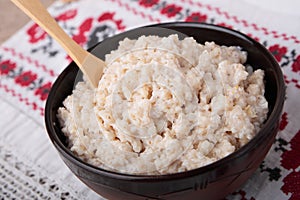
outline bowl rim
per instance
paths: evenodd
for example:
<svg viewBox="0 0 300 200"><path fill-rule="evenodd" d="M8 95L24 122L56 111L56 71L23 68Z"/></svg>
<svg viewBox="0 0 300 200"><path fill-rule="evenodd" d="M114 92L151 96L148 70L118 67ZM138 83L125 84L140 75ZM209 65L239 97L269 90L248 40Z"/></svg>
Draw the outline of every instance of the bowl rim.
<svg viewBox="0 0 300 200"><path fill-rule="evenodd" d="M239 157L248 152L249 150L254 148L259 144L258 141L263 140L266 136L265 132L276 124L282 112L285 96L285 85L282 70L272 54L260 43L241 32L221 26L206 23L188 22L167 22L165 23L161 23L151 24L127 30L116 35L125 34L130 31L140 28L147 27L162 27L167 28L171 26L176 27L191 27L209 29L215 31L224 32L247 40L253 43L268 59L272 64L277 75L276 83L277 87L277 92L276 101L273 109L268 118L259 131L249 142L231 154L210 164L191 170L169 174L154 175L132 174L128 174L114 171L110 171L90 164L82 160L76 156L60 141L52 124L50 113L51 113L51 103L53 98L53 94L58 85L59 80L63 78L62 76L64 73L74 62L70 63L55 80L46 102L44 119L48 135L50 139L60 153L62 153L77 165L99 175L116 179L136 181L153 181L174 180L182 178L186 178L205 173L221 166L229 162L237 157ZM102 43L100 42L90 49L92 53L93 48ZM108 40L112 37L105 39ZM115 35L111 37L117 36Z"/></svg>

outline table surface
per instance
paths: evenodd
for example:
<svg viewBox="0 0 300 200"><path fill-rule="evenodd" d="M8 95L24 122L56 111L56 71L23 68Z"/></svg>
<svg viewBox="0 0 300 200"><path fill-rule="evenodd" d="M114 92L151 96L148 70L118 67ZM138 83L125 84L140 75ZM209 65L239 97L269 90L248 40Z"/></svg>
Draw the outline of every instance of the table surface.
<svg viewBox="0 0 300 200"><path fill-rule="evenodd" d="M264 1L254 0L233 1L209 0L182 0L178 1L168 0L104 0L100 2L96 0L81 0L68 3L51 0L42 0L45 5L50 5L48 10L58 21L68 34L81 45L86 48L102 40L106 37L135 27L157 22L184 21L191 19L203 22L217 24L238 30L254 38L260 42L275 56L283 71L287 88L287 96L280 124L280 129L275 142L261 166L241 188L225 198L229 200L237 199L256 200L270 199L275 200L300 200L300 126L299 122L300 116L300 15L298 11L300 1L295 0L275 1L268 0ZM8 1L0 0L0 19L3 19L0 26L0 165L0 197L6 199L48 199L102 199L73 176L64 164L47 137L43 122L44 108L48 92L54 80L62 70L70 61L62 48Z"/></svg>
<svg viewBox="0 0 300 200"><path fill-rule="evenodd" d="M1 21L0 30L0 44L1 44L11 36L18 30L24 26L30 19L20 10L10 1L4 0L0 0L0 19L5 19ZM47 7L55 1L53 0L41 0L42 3Z"/></svg>

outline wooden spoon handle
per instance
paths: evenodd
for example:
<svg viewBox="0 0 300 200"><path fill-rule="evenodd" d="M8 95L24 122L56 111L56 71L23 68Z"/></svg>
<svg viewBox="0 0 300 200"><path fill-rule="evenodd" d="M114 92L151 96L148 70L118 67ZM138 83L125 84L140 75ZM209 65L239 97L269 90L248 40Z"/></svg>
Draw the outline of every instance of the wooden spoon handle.
<svg viewBox="0 0 300 200"><path fill-rule="evenodd" d="M61 27L57 23L53 17L49 14L45 7L41 4L39 0L10 0L14 3L32 19L57 41L59 42L61 46L65 49L68 54L74 61L85 75L93 87L97 87L98 83L102 76L105 66L105 62L85 50L67 35Z"/></svg>

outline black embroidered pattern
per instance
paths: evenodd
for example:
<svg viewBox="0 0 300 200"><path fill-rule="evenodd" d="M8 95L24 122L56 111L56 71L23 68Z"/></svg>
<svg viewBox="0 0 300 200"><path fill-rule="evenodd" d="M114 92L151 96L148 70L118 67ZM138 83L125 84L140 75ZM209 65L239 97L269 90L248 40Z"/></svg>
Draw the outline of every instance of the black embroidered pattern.
<svg viewBox="0 0 300 200"><path fill-rule="evenodd" d="M54 180L51 180L49 177L41 175L40 172L28 165L21 161L10 151L5 147L0 144L0 199L31 199L35 200L48 199L77 199L73 195Z"/></svg>

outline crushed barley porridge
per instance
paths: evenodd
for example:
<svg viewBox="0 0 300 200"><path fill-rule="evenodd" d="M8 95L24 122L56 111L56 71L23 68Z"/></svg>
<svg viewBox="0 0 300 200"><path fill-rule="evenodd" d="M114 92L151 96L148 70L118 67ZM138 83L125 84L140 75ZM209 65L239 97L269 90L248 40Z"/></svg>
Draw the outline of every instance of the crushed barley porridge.
<svg viewBox="0 0 300 200"><path fill-rule="evenodd" d="M268 104L264 96L264 71L259 69L254 71L251 67L244 65L248 54L237 47L220 46L212 42L207 42L203 45L198 43L191 37L179 40L177 35L170 35L169 37L143 36L135 40L124 39L119 45L118 49L107 55L105 60L107 66L97 88L93 89L87 81L78 82L72 94L65 99L64 106L58 109L58 116L63 132L66 136L69 147L76 155L91 164L107 169L124 173L137 174L165 174L191 170L214 162L232 153L248 142L258 131L267 117Z"/></svg>

